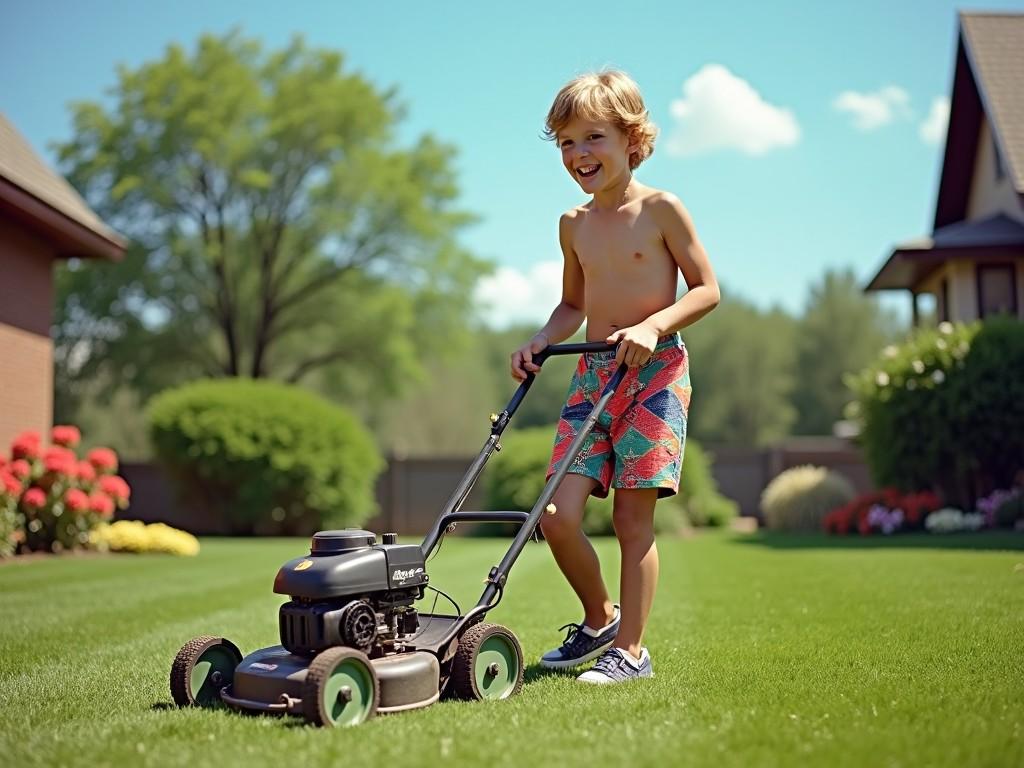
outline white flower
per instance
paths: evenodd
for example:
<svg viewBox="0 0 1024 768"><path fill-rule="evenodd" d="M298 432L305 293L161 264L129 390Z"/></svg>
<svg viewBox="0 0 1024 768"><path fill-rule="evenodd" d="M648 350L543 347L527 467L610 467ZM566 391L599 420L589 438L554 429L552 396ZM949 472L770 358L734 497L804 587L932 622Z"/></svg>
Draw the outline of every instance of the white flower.
<svg viewBox="0 0 1024 768"><path fill-rule="evenodd" d="M945 350L947 347L947 343L944 339L940 338L936 340L936 347L941 350Z"/></svg>
<svg viewBox="0 0 1024 768"><path fill-rule="evenodd" d="M938 327L940 332L944 334L948 335L952 333L954 329L952 324L947 321L942 321Z"/></svg>
<svg viewBox="0 0 1024 768"><path fill-rule="evenodd" d="M945 374L941 369L937 369L932 373L932 377L933 381L937 384L941 384L945 378Z"/></svg>
<svg viewBox="0 0 1024 768"><path fill-rule="evenodd" d="M883 350L883 355L887 358L894 358L898 353L898 347L894 345L887 345Z"/></svg>
<svg viewBox="0 0 1024 768"><path fill-rule="evenodd" d="M889 376L884 372L879 372L876 377L876 382L879 387L884 387L888 385L889 381Z"/></svg>
<svg viewBox="0 0 1024 768"><path fill-rule="evenodd" d="M912 367L915 372L919 374L923 373L925 369L924 363L920 360L914 360L912 363Z"/></svg>

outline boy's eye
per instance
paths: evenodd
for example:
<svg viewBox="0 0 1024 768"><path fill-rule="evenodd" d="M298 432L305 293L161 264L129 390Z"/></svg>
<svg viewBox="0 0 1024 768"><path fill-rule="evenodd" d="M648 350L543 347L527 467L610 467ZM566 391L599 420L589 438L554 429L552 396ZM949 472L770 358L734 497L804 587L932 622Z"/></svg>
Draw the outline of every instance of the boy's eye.
<svg viewBox="0 0 1024 768"><path fill-rule="evenodd" d="M593 133L595 134L591 134L587 137L590 139L598 139L602 138L602 135L597 133Z"/></svg>
<svg viewBox="0 0 1024 768"><path fill-rule="evenodd" d="M560 147L565 148L569 146L571 146L572 142L571 140L564 140L560 143Z"/></svg>

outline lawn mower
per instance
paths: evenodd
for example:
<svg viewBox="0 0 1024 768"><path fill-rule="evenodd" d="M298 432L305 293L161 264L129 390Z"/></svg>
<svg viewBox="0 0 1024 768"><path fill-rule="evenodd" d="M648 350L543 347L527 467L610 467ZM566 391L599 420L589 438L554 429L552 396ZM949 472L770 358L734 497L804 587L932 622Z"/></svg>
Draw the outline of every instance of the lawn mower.
<svg viewBox="0 0 1024 768"><path fill-rule="evenodd" d="M244 657L236 646L224 637L202 636L185 643L174 659L170 675L170 691L177 706L227 706L237 710L300 716L318 726L355 725L379 713L392 713L430 706L443 695L466 700L503 699L518 693L524 681L523 656L519 640L507 627L483 621L487 613L499 604L511 568L545 513L555 513L551 498L628 370L620 364L578 433L558 471L549 479L531 511L461 511L461 507L493 452L501 449L499 439L536 377L530 371L502 413L491 415L490 435L445 505L422 544L400 544L396 533L384 533L379 544L373 532L355 529L321 531L313 535L309 554L288 561L279 569L272 589L290 599L279 607L280 645L260 649ZM489 570L480 600L464 614L419 613L414 606L429 590L445 595L430 585L425 563L446 534L461 522L519 523L519 529L503 559ZM616 346L602 343L552 345L533 357L538 366L553 355L612 351Z"/></svg>

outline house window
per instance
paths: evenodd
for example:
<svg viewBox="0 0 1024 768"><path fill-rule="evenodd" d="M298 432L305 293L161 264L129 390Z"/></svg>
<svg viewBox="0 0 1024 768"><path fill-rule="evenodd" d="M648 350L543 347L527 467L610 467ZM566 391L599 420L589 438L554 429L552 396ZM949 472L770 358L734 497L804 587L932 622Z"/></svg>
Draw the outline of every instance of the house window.
<svg viewBox="0 0 1024 768"><path fill-rule="evenodd" d="M1016 315L1017 311L1015 269L1015 264L986 264L977 266L977 285L979 317L989 316L1003 312Z"/></svg>

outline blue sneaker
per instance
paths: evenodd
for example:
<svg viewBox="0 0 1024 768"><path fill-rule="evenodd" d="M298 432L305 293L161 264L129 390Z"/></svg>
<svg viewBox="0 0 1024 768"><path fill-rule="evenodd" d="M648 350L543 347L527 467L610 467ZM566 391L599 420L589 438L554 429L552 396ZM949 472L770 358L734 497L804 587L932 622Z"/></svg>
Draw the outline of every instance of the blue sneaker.
<svg viewBox="0 0 1024 768"><path fill-rule="evenodd" d="M601 656L593 668L580 675L577 680L587 683L598 684L618 683L654 676L652 663L647 648L642 648L639 660L634 659L631 655L616 647L610 647Z"/></svg>
<svg viewBox="0 0 1024 768"><path fill-rule="evenodd" d="M614 640L620 624L620 614L619 605L614 605L614 617L609 625L599 630L595 630L582 624L571 623L560 627L559 631L568 630L565 639L560 647L544 654L540 661L541 666L552 669L561 669L573 667L596 658L609 647Z"/></svg>

